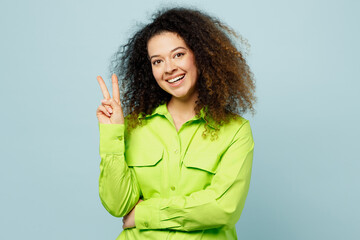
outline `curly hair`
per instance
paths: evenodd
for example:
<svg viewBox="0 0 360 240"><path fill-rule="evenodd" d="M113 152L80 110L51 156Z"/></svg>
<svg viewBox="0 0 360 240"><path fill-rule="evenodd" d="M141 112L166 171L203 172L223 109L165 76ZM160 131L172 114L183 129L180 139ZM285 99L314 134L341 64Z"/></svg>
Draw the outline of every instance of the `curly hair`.
<svg viewBox="0 0 360 240"><path fill-rule="evenodd" d="M166 32L177 33L194 53L196 65L199 72L196 87L198 95L194 111L198 117L202 108L206 109L205 118L205 130L203 134L205 137L209 133L213 136L208 123L212 122L216 126L213 130L218 131L221 125L229 121L231 117L242 114L248 111L254 113L255 94L255 81L242 52L233 44L233 39L243 39L238 34L219 20L200 11L184 8L172 8L159 11L153 15L152 22L144 26L133 35L126 44L120 47L112 62L111 70L119 76L124 113L128 115L128 128L133 128L143 123L139 116L150 114L159 105L167 102L171 99L171 95L160 88L153 75L150 61L148 57L147 46L148 41L154 36Z"/></svg>

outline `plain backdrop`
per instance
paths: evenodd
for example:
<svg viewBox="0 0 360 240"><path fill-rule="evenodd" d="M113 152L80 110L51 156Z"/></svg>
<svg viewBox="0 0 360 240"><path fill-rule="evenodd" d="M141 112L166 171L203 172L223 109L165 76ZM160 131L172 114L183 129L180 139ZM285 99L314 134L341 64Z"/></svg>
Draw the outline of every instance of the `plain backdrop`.
<svg viewBox="0 0 360 240"><path fill-rule="evenodd" d="M0 239L95 239L115 239L122 230L122 220L109 215L101 204L98 193L99 159L98 151L99 135L95 112L103 97L95 77L102 74L109 86L109 62L112 55L136 29L139 23L147 23L153 12L164 6L180 6L195 7L221 19L248 40L251 46L247 59L256 79L258 99L255 116L246 115L252 126L255 143L255 148L252 177L249 194L241 217L236 226L239 239L248 240L360 239L359 182L359 142L360 64L359 1L344 0L248 1L209 1L204 0L172 1L116 1L66 0L50 1L0 0L1 133L0 146L1 155L0 178Z"/></svg>

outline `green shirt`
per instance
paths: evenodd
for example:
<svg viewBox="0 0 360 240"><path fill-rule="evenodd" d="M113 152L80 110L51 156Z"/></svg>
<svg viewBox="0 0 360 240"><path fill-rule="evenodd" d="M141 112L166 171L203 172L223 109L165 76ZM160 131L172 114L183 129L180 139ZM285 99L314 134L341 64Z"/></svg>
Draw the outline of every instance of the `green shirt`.
<svg viewBox="0 0 360 240"><path fill-rule="evenodd" d="M145 116L147 123L132 130L130 134L126 131L126 119L124 124L99 124L100 134L100 154L101 158L99 184L99 192L102 203L109 213L117 217L125 216L136 204L141 197L144 201L136 205L135 218L136 227L123 230L117 239L154 239L158 240L167 239L207 239L226 240L237 239L235 224L239 220L249 188L252 164L254 144L250 127L249 121L239 116L220 128L217 139L212 141L209 136L205 140L202 136L205 121L201 110L201 117L195 117L183 124L181 128L177 131L165 104L157 107L152 114ZM119 222L119 227L123 224Z"/></svg>

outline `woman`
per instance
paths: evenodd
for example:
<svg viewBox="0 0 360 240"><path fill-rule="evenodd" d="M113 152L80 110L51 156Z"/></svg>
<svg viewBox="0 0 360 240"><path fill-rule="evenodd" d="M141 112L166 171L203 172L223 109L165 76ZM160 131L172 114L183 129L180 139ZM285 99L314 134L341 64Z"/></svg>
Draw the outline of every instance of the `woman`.
<svg viewBox="0 0 360 240"><path fill-rule="evenodd" d="M219 21L199 11L182 8L175 8L157 13L151 23L140 29L116 55L114 70L120 77L124 94L121 102L117 76L112 76L113 97L111 97L102 78L98 78L104 97L97 111L100 133L100 153L101 159L99 185L100 198L105 208L114 216L123 217L123 231L117 239L237 239L235 225L241 214L249 188L254 144L249 123L239 115L249 110L253 112L255 82L242 54L233 44L230 36L237 36L234 32ZM122 102L127 116L123 117Z"/></svg>

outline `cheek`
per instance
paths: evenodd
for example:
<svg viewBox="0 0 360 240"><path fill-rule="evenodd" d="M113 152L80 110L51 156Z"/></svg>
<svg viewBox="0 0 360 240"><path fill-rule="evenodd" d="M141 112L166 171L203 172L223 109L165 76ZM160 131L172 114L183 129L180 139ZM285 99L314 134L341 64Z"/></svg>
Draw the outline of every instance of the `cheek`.
<svg viewBox="0 0 360 240"><path fill-rule="evenodd" d="M161 80L161 73L159 69L158 68L154 68L153 66L152 71L152 73L157 82L160 80Z"/></svg>
<svg viewBox="0 0 360 240"><path fill-rule="evenodd" d="M195 62L195 59L193 57L189 57L185 63L185 66L184 67L189 70L191 71L195 71L196 72L197 70Z"/></svg>
<svg viewBox="0 0 360 240"><path fill-rule="evenodd" d="M158 85L162 88L163 88L162 85L163 84L162 79L162 75L161 71L158 70L160 69L157 69L153 68L152 71L152 73Z"/></svg>

